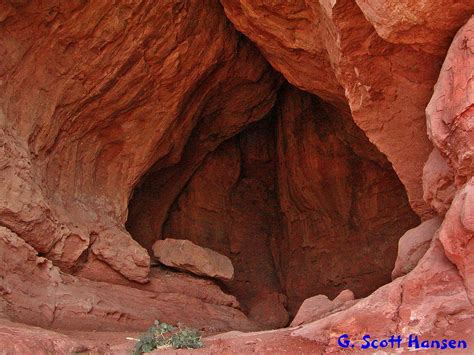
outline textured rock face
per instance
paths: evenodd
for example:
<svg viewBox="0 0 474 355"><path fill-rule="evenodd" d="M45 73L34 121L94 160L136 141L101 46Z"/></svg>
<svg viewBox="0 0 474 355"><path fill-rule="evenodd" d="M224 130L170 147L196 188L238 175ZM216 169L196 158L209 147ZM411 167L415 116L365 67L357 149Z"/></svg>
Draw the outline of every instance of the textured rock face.
<svg viewBox="0 0 474 355"><path fill-rule="evenodd" d="M298 326L303 324L307 324L328 316L334 313L342 311L357 303L354 299L354 294L349 290L345 290L332 301L328 299L326 295L319 295L309 298L304 301L290 325L292 327Z"/></svg>
<svg viewBox="0 0 474 355"><path fill-rule="evenodd" d="M237 329L249 330L256 329L256 325L252 323L236 308L234 302L212 300L212 286L207 288L211 290L208 297L199 297L191 292L192 288L202 286L188 281L188 291L179 293L168 287L158 291L150 287L142 289L91 281L64 274L47 259L37 256L35 251L14 233L0 227L0 289L2 296L0 303L0 313L10 319L44 327L79 330L116 330L139 331L145 329L156 319L171 323L182 322L210 332ZM114 280L108 277L109 282Z"/></svg>
<svg viewBox="0 0 474 355"><path fill-rule="evenodd" d="M453 169L455 184L461 187L473 175L474 167L474 133L473 129L474 121L474 84L472 79L474 75L474 68L473 41L472 36L474 29L474 21L472 17L467 23L457 34L454 39L443 66L431 100L426 110L428 133L435 146L443 157L447 158L447 164Z"/></svg>
<svg viewBox="0 0 474 355"><path fill-rule="evenodd" d="M392 164L408 193L412 207L420 214L426 216L432 214L422 198L421 171L431 148L426 136L426 128L424 124L424 109L429 100L443 57L453 35L469 17L473 7L472 3L452 0L425 2L409 1L347 0L327 1L302 0L287 2L275 2L246 0L234 1L222 0L226 14L236 27L256 43L269 61L288 81L302 89L313 93L340 106L341 102L349 105L354 121Z"/></svg>
<svg viewBox="0 0 474 355"><path fill-rule="evenodd" d="M240 135L226 142L210 155L194 175L180 195L170 212L162 231L164 238L173 237L192 240L199 245L211 248L227 256L231 259L235 269L235 277L233 281L224 283L239 299L244 309L261 319L258 309L265 308L270 312L268 319L274 311L276 318L281 320L280 326L285 326L289 318L283 316L286 299L282 292L276 271L272 254L272 242L281 238L280 217L276 189L276 157L273 121L266 120L256 124ZM162 205L160 196L156 196L153 205L157 208ZM161 229L154 229L153 234L158 235ZM268 306L273 303L273 307L262 305L263 299Z"/></svg>
<svg viewBox="0 0 474 355"><path fill-rule="evenodd" d="M442 221L438 216L424 222L415 228L409 230L400 238L398 246L398 253L394 269L392 272L392 278L394 279L408 273L415 268L420 260L429 248L433 236L440 226Z"/></svg>
<svg viewBox="0 0 474 355"><path fill-rule="evenodd" d="M277 248L279 268L290 303L290 309L294 313L303 300L317 294L325 294L333 298L344 288L352 289L358 297L366 296L376 288L388 282L396 255L396 242L405 230L416 225L419 220L410 209L402 186L382 155L374 154L371 145L356 127L341 114L310 96L295 89L289 89L282 94L281 107L278 113L279 193L284 220L284 235Z"/></svg>
<svg viewBox="0 0 474 355"><path fill-rule="evenodd" d="M465 150L468 136L472 131L472 114L468 109L464 115L459 116L457 110L445 110L441 104L435 111L431 104L427 109L428 126L435 131L431 135L436 148L442 155L444 164L432 164L433 160L439 160L439 156L430 159L425 170L438 166L441 169L430 171L435 176L439 176L440 181L426 184L424 189L446 189L447 164L452 175L461 177L449 199L442 199L444 206L439 212L446 215L440 227L430 236L427 229L436 230L437 221L427 221L409 234L418 236L418 232L424 231L424 238L431 239L430 247L411 272L380 288L375 292L348 309L299 328L287 331L277 331L263 338L261 334L238 335L232 341L224 340L218 345L224 349L229 343L236 347L251 343L258 338L264 340L257 345L259 349L270 347L279 337L286 337L287 343L293 343L302 337L315 343L312 347L328 351L340 351L335 334L348 333L351 339L360 342L364 334L369 334L375 338L385 338L387 334L400 334L406 339L407 334L418 334L421 339L433 340L445 338L466 340L469 347L474 342L474 338L471 330L474 326L474 309L472 301L472 253L472 223L473 217L472 182L473 170L469 168L469 159L463 160L457 157L470 157L471 150ZM434 92L432 101L440 97L445 104L464 102L471 96L469 90L462 93L453 86L453 78L457 78L463 88L470 80L470 76L457 77L457 73L462 73L472 59L472 50L465 38L472 30L472 19L457 34L450 49L438 82ZM430 120L443 114L443 122L439 125L430 125ZM441 196L438 192L425 190L425 196ZM452 134L459 134L459 140L453 140L452 145L445 142L451 139ZM403 350L409 351L408 345L404 341ZM447 131L452 133L443 135Z"/></svg>
<svg viewBox="0 0 474 355"><path fill-rule="evenodd" d="M163 264L178 269L190 272L197 275L228 281L233 279L234 275L234 269L231 260L225 256L207 248L202 248L188 240L179 240L166 238L168 239L160 240L154 243L153 248L154 256Z"/></svg>
<svg viewBox="0 0 474 355"><path fill-rule="evenodd" d="M160 168L175 164L180 160L187 141L196 126L207 126L205 133L210 138L204 145L210 144L228 131L235 131L248 122L260 118L272 105L277 80L259 54L232 29L215 0L202 5L189 2L104 5L77 2L57 4L53 2L6 4L6 17L2 19L1 45L3 61L0 69L1 111L2 183L0 211L2 223L63 268L72 269L90 252L132 280L146 282L149 269L149 256L124 230L128 199L137 180L155 161ZM223 96L233 96L239 107L231 99L227 108L220 105Z"/></svg>
<svg viewBox="0 0 474 355"><path fill-rule="evenodd" d="M320 294L318 307L307 307L300 327L253 334L231 333L206 339L207 352L271 352L282 349L309 353L340 350L335 334L349 333L352 338L416 333L427 338L460 338L474 345L474 249L474 163L473 58L473 1L317 0L278 1L242 0L96 2L20 1L0 1L0 293L0 348L12 352L129 352L131 345L120 332L144 331L155 319L199 328L207 334L233 330L250 331L287 326L303 301ZM227 256L236 268L233 281L217 282L149 265L153 243L166 237L190 240ZM95 330L118 332L117 346L112 350L106 337L98 347L77 337L77 330L92 338ZM421 219L427 221L403 235L393 281L388 284L397 253L397 240ZM345 294L330 302L344 287L353 290L358 301ZM59 332L27 326L16 322L50 328Z"/></svg>
<svg viewBox="0 0 474 355"><path fill-rule="evenodd" d="M294 315L304 299L322 293L334 297L345 288L352 288L358 296L364 296L389 281L396 255L397 239L408 229L420 221L410 209L402 186L387 161L367 140L364 135L350 120L350 116L294 88L289 87L281 92L276 104L276 118L262 122L223 144L207 158L188 183L168 215L168 219L163 228L154 221L155 214L149 212L140 218L140 223L131 221L133 235L144 232L140 228L143 223L154 226L150 234L170 238L188 239L201 246L210 248L231 258L236 272L235 280L225 284L242 303L245 310L254 315L268 295L281 293L288 297L287 302L276 301L273 309L277 314L283 305ZM162 195L142 189L148 211L160 210L164 204ZM358 244L361 252L356 255L349 246ZM154 176L148 176L144 186L152 186ZM142 200L137 200L135 207L139 208Z"/></svg>
<svg viewBox="0 0 474 355"><path fill-rule="evenodd" d="M64 271L81 274L99 280L97 260L105 275L115 275L103 281L116 282L118 278L110 267L130 280L142 283L149 281L150 259L146 250L132 239L124 227L129 197L139 178L152 166L157 170L182 164L190 170L179 175L183 184L198 166L208 151L249 123L263 117L273 104L279 79L257 51L233 29L217 2L196 3L180 1L157 4L152 2L109 4L46 1L42 2L1 2L0 50L2 57L0 70L0 224L27 243L14 247L33 260L30 269L11 272L21 259L9 259L2 266L3 274L11 274L6 284L7 313L11 318L45 326L62 326L61 316L51 325L51 318L57 302L64 303L65 314L79 318L66 326L145 329L156 317L163 316L176 323L187 301L202 309L202 299L176 295L171 292L158 302L155 294L128 287L112 288L108 285L92 284L65 276L65 302L50 294L62 290L63 278L46 260L35 267L33 248ZM210 328L235 329L232 318L254 327L239 310L220 307L215 320L200 318ZM40 272L51 267L55 276L21 283L24 274ZM90 297L101 305L97 311L91 310ZM34 303L30 300L35 291L44 292ZM232 98L222 105L224 96ZM46 306L37 305L44 298ZM171 194L170 205L176 197Z"/></svg>

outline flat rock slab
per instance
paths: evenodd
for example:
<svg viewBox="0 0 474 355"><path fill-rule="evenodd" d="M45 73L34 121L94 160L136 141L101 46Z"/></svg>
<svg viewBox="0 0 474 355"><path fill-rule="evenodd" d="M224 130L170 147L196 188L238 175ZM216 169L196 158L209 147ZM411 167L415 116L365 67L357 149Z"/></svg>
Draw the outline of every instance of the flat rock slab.
<svg viewBox="0 0 474 355"><path fill-rule="evenodd" d="M170 267L190 272L197 275L219 279L225 281L233 280L234 274L234 269L231 260L227 257L210 249L201 247L187 240L167 239L156 241L153 247L153 251L156 258L163 264Z"/></svg>

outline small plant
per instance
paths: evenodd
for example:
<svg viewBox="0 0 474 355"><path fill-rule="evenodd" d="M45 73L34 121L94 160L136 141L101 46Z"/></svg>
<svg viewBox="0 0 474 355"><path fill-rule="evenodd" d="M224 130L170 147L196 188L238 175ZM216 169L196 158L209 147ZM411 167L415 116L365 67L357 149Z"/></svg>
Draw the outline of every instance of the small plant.
<svg viewBox="0 0 474 355"><path fill-rule="evenodd" d="M156 320L153 325L149 327L136 344L132 355L140 355L146 352L150 352L159 348L163 348L172 347L176 349L194 349L203 347L200 333L196 330L192 328L177 328L170 325Z"/></svg>

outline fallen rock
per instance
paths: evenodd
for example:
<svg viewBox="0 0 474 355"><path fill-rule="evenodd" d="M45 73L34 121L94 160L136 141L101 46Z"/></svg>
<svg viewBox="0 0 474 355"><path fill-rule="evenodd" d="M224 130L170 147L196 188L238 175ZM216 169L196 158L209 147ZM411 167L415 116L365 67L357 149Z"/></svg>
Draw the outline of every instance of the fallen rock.
<svg viewBox="0 0 474 355"><path fill-rule="evenodd" d="M151 289L145 290L102 282L95 282L63 273L48 260L38 256L35 250L14 233L0 226L0 315L16 322L22 322L31 325L64 330L74 330L91 331L99 329L103 331L145 331L156 319L171 324L181 323L208 333L238 329L245 331L261 329L256 323L252 322L238 309L224 305L207 303L195 296L180 292L156 293Z"/></svg>
<svg viewBox="0 0 474 355"><path fill-rule="evenodd" d="M187 273L159 267L152 267L149 276L149 282L145 284L130 281L118 272L114 270L106 263L98 259L94 255L90 255L83 268L77 271L74 275L91 280L111 283L139 289L141 290L163 295L178 294L201 300L208 304L228 306L233 308L240 309L240 305L235 296L223 292L219 285L213 280L200 277Z"/></svg>
<svg viewBox="0 0 474 355"><path fill-rule="evenodd" d="M352 301L356 298L355 297L354 293L350 290L346 289L346 290L341 291L337 297L332 301L335 302L343 302Z"/></svg>
<svg viewBox="0 0 474 355"><path fill-rule="evenodd" d="M440 217L435 217L406 232L399 240L398 254L392 274L392 280L406 274L412 271L429 248L432 238L436 231L440 227L442 220Z"/></svg>
<svg viewBox="0 0 474 355"><path fill-rule="evenodd" d="M201 247L187 240L168 239L160 240L154 243L153 248L154 255L158 258L161 263L167 266L190 272L197 275L219 279L225 281L229 281L233 279L234 275L234 269L231 260L227 257L210 249Z"/></svg>
<svg viewBox="0 0 474 355"><path fill-rule="evenodd" d="M350 290L343 290L333 301L329 300L327 296L323 295L319 295L309 298L304 301L290 325L291 327L310 323L328 316L332 314L346 309L357 303L359 301L354 299L354 293Z"/></svg>
<svg viewBox="0 0 474 355"><path fill-rule="evenodd" d="M271 295L280 293L282 289L274 259L273 242L282 240L281 233L280 212L277 193L276 159L274 129L274 120L264 119L220 146L210 154L188 182L168 214L168 218L162 229L160 224L156 223L155 214L144 214L135 231L139 232L142 225L154 225L151 235L160 235L162 239L171 238L189 240L196 244L213 250L230 258L234 269L234 279L225 283L226 290L237 297L244 311L249 313L254 306ZM162 194L156 194L152 188L156 182L150 176L147 180L149 188L144 191L143 196L147 196L148 204L152 206L154 211L162 207L164 202ZM272 308L282 316L285 311L283 305ZM141 208L143 199L139 199L136 206Z"/></svg>

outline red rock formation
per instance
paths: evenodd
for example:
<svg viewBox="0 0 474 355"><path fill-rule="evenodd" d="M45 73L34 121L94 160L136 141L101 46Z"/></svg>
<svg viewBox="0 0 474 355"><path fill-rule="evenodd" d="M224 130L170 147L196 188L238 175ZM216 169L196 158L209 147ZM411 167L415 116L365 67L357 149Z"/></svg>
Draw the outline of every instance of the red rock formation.
<svg viewBox="0 0 474 355"><path fill-rule="evenodd" d="M279 194L284 220L284 236L275 250L281 275L290 303L290 310L294 313L305 299L321 293L333 297L346 288L353 290L358 297L365 296L390 280L390 273L396 257L396 242L403 232L418 223L418 219L410 209L402 186L385 158L380 154L373 156L371 145L360 131L331 107L327 107L316 99L295 89L283 91L278 116Z"/></svg>
<svg viewBox="0 0 474 355"><path fill-rule="evenodd" d="M200 287L199 282L194 284L188 280L186 293L179 293L169 288L158 290L149 287L142 290L135 288L77 278L63 273L48 260L37 256L35 250L15 234L2 227L0 227L0 295L0 312L3 316L13 320L44 327L75 330L108 330L139 331L145 329L156 319L175 324L181 322L211 332L235 329L251 330L257 328L240 311L233 307L236 303L223 300L213 303L212 294L212 284L208 288L210 297L199 298L191 291L193 287ZM113 278L108 278L108 282L113 282Z"/></svg>
<svg viewBox="0 0 474 355"><path fill-rule="evenodd" d="M127 5L71 3L33 3L5 4L9 12L2 21L1 46L4 58L0 72L1 82L1 142L7 161L3 163L1 205L2 223L64 269L71 269L90 252L130 279L145 283L149 270L149 256L124 230L128 199L136 182L155 161L160 168L178 163L189 136L198 123L207 127L205 134L211 137L211 146L216 134L223 135L261 117L272 106L276 79L258 53L231 28L217 3L210 0L206 6L189 3L168 3L157 6L154 2ZM238 109L231 99L227 108L221 105L222 95L235 97Z"/></svg>
<svg viewBox="0 0 474 355"><path fill-rule="evenodd" d="M255 42L272 65L285 76L288 81L302 89L313 93L340 106L344 102L349 104L354 121L392 164L406 189L412 206L420 215L427 216L432 214L423 200L421 178L422 167L431 149L424 124L424 109L429 100L445 52L455 31L467 20L473 7L472 3L453 0L437 1L426 4L414 1L345 0L331 1L300 0L289 2L275 2L247 0L232 1L222 0L227 15L237 28Z"/></svg>
<svg viewBox="0 0 474 355"><path fill-rule="evenodd" d="M192 178L179 197L169 216L163 231L163 238L174 238L189 239L201 246L213 249L231 258L235 271L235 277L233 281L225 283L231 292L237 296L245 310L255 316L259 313L258 308L263 308L262 299L269 303L268 311L279 314L280 324L272 326L284 326L289 321L284 308L285 295L277 296L281 291L271 252L272 241L280 238L280 218L276 192L275 173L276 156L274 147L275 139L271 121L266 120L249 129L237 137L225 143L209 156ZM158 195L153 204L158 207L162 204ZM153 235L158 235L161 229L156 229Z"/></svg>
<svg viewBox="0 0 474 355"><path fill-rule="evenodd" d="M337 335L347 332L360 346L363 335L369 334L374 338L384 339L389 334L401 334L404 338L403 350L409 350L406 342L408 334L417 334L423 339L431 340L448 339L464 339L471 348L474 341L472 330L474 326L474 310L472 298L472 257L473 223L472 182L473 170L468 168L471 150L464 150L469 143L468 137L472 130L463 128L474 119L469 110L460 110L469 114L457 115L458 110L444 110L442 105L434 111L432 104L427 110L428 121L445 114L442 124L432 125L435 146L443 153L442 148L446 149L444 158L458 176L468 177L467 181L462 187L458 187L453 201L440 228L434 233L429 249L411 272L380 288L375 292L348 309L299 328L264 334L234 334L230 340L224 336L213 337L214 341L221 339L214 346L214 350L225 349L230 345L247 351L270 348L278 339L284 338L288 344L295 344L303 338L314 342L312 348L338 352ZM433 98L441 98L446 103L466 102L466 97L470 97L470 91L461 94L453 85L455 74L459 73L461 85L469 81L469 77L463 76L463 68L472 67L472 49L465 40L468 33L472 33L473 22L471 19L459 32L454 40L443 68L449 68L446 72L442 71ZM446 144L445 140L451 139L451 135L442 135L447 131L459 134L459 140L454 140L454 145ZM460 49L462 54L460 60L453 61ZM424 185L438 188L442 183ZM439 173L439 177L444 179L445 174ZM436 192L431 192L431 196L435 196Z"/></svg>
<svg viewBox="0 0 474 355"><path fill-rule="evenodd" d="M394 279L409 273L410 271L414 269L420 260L429 248L434 235L441 225L442 219L438 217L436 217L426 221L414 228L409 230L400 238L398 246L398 253L394 268L392 272L392 278Z"/></svg>
<svg viewBox="0 0 474 355"><path fill-rule="evenodd" d="M225 281L229 281L233 279L234 275L234 269L231 260L225 256L207 248L200 247L188 240L167 239L161 240L157 240L153 246L154 256L158 259L161 264L180 270L187 271L196 275L219 279Z"/></svg>
<svg viewBox="0 0 474 355"><path fill-rule="evenodd" d="M357 340L369 332L373 337L415 333L429 339L448 338L465 339L472 347L474 320L474 159L473 60L474 3L470 1L299 0L287 2L240 0L105 2L0 0L0 289L0 346L4 351L50 353L92 351L116 353L130 350L134 342L123 338L148 327L154 319L197 327L210 334L231 330L249 331L284 326L305 299L321 294L332 297L347 287L363 298L351 307L336 308L299 327L248 334L233 332L205 339L205 352L274 352L281 349L297 352L338 351L337 334L348 333ZM149 253L155 240L166 237L188 239L229 256L235 267L235 279L221 283L151 266ZM401 239L395 280L387 284L396 256L396 243L408 228L437 214L436 218L419 226ZM96 334L96 330L116 332Z"/></svg>

